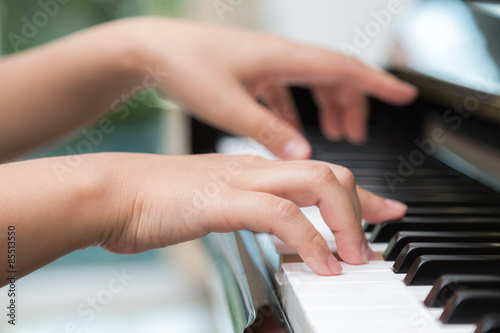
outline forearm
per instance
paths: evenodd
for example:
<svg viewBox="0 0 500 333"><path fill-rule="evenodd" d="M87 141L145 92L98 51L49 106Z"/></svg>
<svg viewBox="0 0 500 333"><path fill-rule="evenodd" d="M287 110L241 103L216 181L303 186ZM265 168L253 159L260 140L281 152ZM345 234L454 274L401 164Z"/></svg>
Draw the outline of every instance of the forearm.
<svg viewBox="0 0 500 333"><path fill-rule="evenodd" d="M112 177L105 174L104 169L99 167L92 156L97 155L87 155L79 167L74 169L62 179L58 178L53 167L59 162L59 158L46 159L6 164L0 167L0 268L3 275L12 270L18 271L15 278L19 278L75 250L100 245L109 236L112 215L110 199L114 196L111 192L114 187L110 185ZM8 246L15 251L15 267L10 266L8 260ZM15 239L10 239L11 243L8 243L7 234L15 228ZM8 280L2 279L0 285L4 285Z"/></svg>
<svg viewBox="0 0 500 333"><path fill-rule="evenodd" d="M0 98L1 102L0 113L0 161L5 161L34 149L97 119L117 105L126 101L131 92L142 83L143 62L141 52L134 37L126 27L126 22L119 22L87 30L38 48L16 55L8 57L0 61Z"/></svg>

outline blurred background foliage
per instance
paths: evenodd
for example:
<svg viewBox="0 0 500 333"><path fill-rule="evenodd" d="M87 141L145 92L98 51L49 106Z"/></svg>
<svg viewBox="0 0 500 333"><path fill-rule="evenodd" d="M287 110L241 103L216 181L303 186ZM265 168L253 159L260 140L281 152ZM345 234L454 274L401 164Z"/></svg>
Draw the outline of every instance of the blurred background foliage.
<svg viewBox="0 0 500 333"><path fill-rule="evenodd" d="M0 0L2 16L1 20L3 35L2 41L4 55L15 51L6 35L10 32L20 34L25 23L22 18L27 18L31 23L36 14L41 11L46 13L45 9L57 4L58 8L56 15L52 15L45 26L41 27L35 37L30 39L29 43L22 46L20 50L33 47L82 29L111 20L134 16L145 15L178 16L181 10L180 0L60 0L68 3L60 4L58 0Z"/></svg>
<svg viewBox="0 0 500 333"><path fill-rule="evenodd" d="M142 15L171 16L179 16L182 8L180 0L0 0L0 26L3 55L11 54L44 44L53 40L74 32L95 25L122 18ZM161 153L162 110L163 100L153 91L149 91L146 98L137 105L135 101L128 104L131 113L125 120L119 119L120 113L108 115L115 127L112 133L104 135L103 141L97 145L92 145L92 153L103 152L128 152ZM131 260L130 257L112 255L101 249L89 249L84 251L77 251L57 261L66 264L71 263L75 264L114 261ZM77 147L80 142L87 139L81 131L77 131L57 144L30 155L25 158L36 158L67 155L78 151ZM36 32L28 37L23 31L27 22L35 24ZM16 45L12 42L14 34L23 38L23 43ZM140 255L142 259L152 257L152 253ZM29 88L25 93L29 97Z"/></svg>

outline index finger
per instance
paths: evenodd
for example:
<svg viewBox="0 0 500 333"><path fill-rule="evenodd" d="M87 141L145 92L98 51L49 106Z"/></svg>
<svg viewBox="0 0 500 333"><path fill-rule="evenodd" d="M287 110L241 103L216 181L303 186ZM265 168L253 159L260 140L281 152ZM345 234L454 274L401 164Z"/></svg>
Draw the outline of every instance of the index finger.
<svg viewBox="0 0 500 333"><path fill-rule="evenodd" d="M418 93L416 87L397 78L389 73L370 67L351 57L322 48L292 43L283 40L281 46L276 48L269 57L267 70L272 73L271 76L286 83L295 84L305 84L312 85L319 84L326 85L346 81L367 93L386 102L397 104L406 104L414 100Z"/></svg>

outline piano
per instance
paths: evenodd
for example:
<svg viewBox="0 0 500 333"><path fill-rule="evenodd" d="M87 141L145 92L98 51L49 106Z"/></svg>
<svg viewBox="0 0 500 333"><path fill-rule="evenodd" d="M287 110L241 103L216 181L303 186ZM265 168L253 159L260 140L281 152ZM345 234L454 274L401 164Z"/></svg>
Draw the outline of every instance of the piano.
<svg viewBox="0 0 500 333"><path fill-rule="evenodd" d="M333 143L323 138L317 126L317 109L307 90L294 87L294 95L307 127L307 135L313 147L313 158L349 167L355 175L358 185L385 197L408 203L408 213L403 219L375 225L364 223L366 235L379 259L364 265L357 266L341 263L344 269L341 275L328 277L315 275L300 259L293 250L288 248L273 235L255 235L259 251L251 253L264 263L266 279L278 301L275 305L278 320L284 329L291 332L353 332L414 333L418 332L481 333L500 332L500 40L500 4L448 0L415 2L402 16L389 68L394 73L418 86L421 93L419 100L407 107L395 107L373 100L368 144L353 146L343 142ZM218 152L231 154L252 153L273 158L265 149L245 139L225 138L219 142ZM302 210L325 238L334 254L336 250L334 236L324 223L314 206Z"/></svg>

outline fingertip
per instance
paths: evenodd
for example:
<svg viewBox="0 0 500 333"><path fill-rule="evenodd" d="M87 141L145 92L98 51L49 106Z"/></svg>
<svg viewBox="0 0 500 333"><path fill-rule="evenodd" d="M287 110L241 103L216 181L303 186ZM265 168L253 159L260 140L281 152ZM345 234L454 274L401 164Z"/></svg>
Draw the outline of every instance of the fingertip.
<svg viewBox="0 0 500 333"><path fill-rule="evenodd" d="M311 158L310 157L312 153L312 149L309 143L303 138L295 138L288 141L285 145L279 157L285 160L299 160Z"/></svg>
<svg viewBox="0 0 500 333"><path fill-rule="evenodd" d="M408 104L412 102L418 97L419 93L419 91L417 87L409 83L404 81L398 80L399 92L400 90L399 97L399 103L405 105L403 104Z"/></svg>
<svg viewBox="0 0 500 333"><path fill-rule="evenodd" d="M387 221L393 220L397 220L402 218L406 215L407 209L407 205L398 201L382 198L374 195L373 200L370 204L363 206L363 217L367 222L372 223L381 223Z"/></svg>
<svg viewBox="0 0 500 333"><path fill-rule="evenodd" d="M341 273L343 269L339 262L333 255L334 254L330 254L327 260L327 265L329 269L330 273L330 275L337 275Z"/></svg>
<svg viewBox="0 0 500 333"><path fill-rule="evenodd" d="M358 146L363 145L367 143L367 136L365 133L361 133L355 134L351 133L346 135L347 137L347 139L350 144Z"/></svg>
<svg viewBox="0 0 500 333"><path fill-rule="evenodd" d="M410 93L408 94L412 93L411 94L416 96L418 93L419 92L418 87L408 82L404 81L402 81L402 86Z"/></svg>
<svg viewBox="0 0 500 333"><path fill-rule="evenodd" d="M407 205L401 202L394 200L389 199L385 199L385 202L386 206L393 214L401 217L405 215L407 211L408 207Z"/></svg>
<svg viewBox="0 0 500 333"><path fill-rule="evenodd" d="M333 142L337 142L342 140L342 137L339 132L330 130L324 130L324 135L326 139Z"/></svg>

